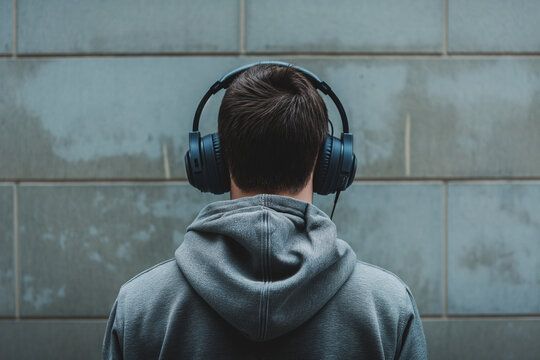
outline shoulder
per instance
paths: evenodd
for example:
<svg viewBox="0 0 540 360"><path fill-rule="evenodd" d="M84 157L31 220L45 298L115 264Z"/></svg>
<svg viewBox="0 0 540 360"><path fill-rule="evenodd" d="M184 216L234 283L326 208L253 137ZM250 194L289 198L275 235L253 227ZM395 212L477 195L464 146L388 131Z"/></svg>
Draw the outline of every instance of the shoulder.
<svg viewBox="0 0 540 360"><path fill-rule="evenodd" d="M389 345L388 352L395 355L395 358L418 359L427 359L427 349L423 327L417 306L411 291L405 282L392 272L374 265L358 261L350 279L351 287L348 293L353 294L355 290L361 289L362 295L371 307L367 316L368 321L378 325L384 343L395 344L395 348ZM362 312L361 307L356 310Z"/></svg>
<svg viewBox="0 0 540 360"><path fill-rule="evenodd" d="M162 298L170 296L182 290L183 286L186 282L176 263L174 258L165 261L143 271L132 278L122 285L118 294L118 300L119 304L139 305L142 307L159 302Z"/></svg>
<svg viewBox="0 0 540 360"><path fill-rule="evenodd" d="M154 266L136 275L121 286L111 316L114 316L114 325L121 336L121 345L125 358L157 358L162 345L162 341L168 328L167 324L170 314L174 312L175 306L190 298L192 292L182 275L174 259L170 259Z"/></svg>
<svg viewBox="0 0 540 360"><path fill-rule="evenodd" d="M400 294L409 293L410 291L408 286L400 277L388 270L378 266L358 260L357 261L356 265L351 277L351 280L355 281L359 281L366 286L370 287L374 290L380 291L384 293L391 293L395 295Z"/></svg>
<svg viewBox="0 0 540 360"><path fill-rule="evenodd" d="M393 318L398 319L405 317L414 312L415 303L411 291L405 282L395 274L378 266L361 261L357 261L356 265L349 279L342 288L342 292L345 297L356 297L362 300L357 303L363 307L367 306L372 308L373 313L384 314Z"/></svg>
<svg viewBox="0 0 540 360"><path fill-rule="evenodd" d="M156 278L161 279L164 277L167 278L175 275L177 268L176 263L174 258L171 258L155 265L141 272L133 277L122 285L121 289L127 289L153 283Z"/></svg>

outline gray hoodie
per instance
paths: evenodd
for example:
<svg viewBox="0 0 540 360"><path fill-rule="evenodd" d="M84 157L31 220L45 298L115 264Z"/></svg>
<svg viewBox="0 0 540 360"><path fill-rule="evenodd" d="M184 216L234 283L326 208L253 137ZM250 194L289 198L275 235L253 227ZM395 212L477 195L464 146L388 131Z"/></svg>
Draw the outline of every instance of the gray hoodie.
<svg viewBox="0 0 540 360"><path fill-rule="evenodd" d="M337 236L335 225L325 213L312 204L289 197L267 194L260 194L255 196L214 202L204 207L187 230L183 243L176 251L174 258L141 273L123 285L112 308L105 335L102 355L104 359L417 359L427 359L426 344L417 306L409 289L398 277L383 269L358 261L352 248Z"/></svg>

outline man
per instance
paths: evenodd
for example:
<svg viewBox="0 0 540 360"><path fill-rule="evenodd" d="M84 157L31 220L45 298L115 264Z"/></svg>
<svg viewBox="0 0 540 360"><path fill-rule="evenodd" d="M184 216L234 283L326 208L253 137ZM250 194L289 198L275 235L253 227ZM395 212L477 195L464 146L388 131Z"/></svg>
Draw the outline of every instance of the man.
<svg viewBox="0 0 540 360"><path fill-rule="evenodd" d="M396 276L380 268L358 261L351 247L337 236L335 225L325 213L312 204L314 174L320 150L328 131L328 114L323 100L308 79L294 68L266 64L253 66L239 75L228 87L219 110L218 130L222 151L230 177L230 200L214 202L204 207L187 230L183 244L175 251L175 257L140 274L123 285L111 311L103 346L104 359L427 359L424 334L417 307L409 288Z"/></svg>

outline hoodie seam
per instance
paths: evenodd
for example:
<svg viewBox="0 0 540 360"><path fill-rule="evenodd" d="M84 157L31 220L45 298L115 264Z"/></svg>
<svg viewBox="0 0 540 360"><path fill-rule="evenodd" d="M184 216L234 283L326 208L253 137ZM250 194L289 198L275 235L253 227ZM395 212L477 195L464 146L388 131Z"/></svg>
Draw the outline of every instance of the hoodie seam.
<svg viewBox="0 0 540 360"><path fill-rule="evenodd" d="M262 337L262 331L263 315L262 310L263 312L264 289L264 285L265 277L263 262L263 247L261 243L261 249L260 253L261 259L261 275L263 283L263 287L262 285L260 290L259 309L259 320L258 339L260 340ZM261 212L261 219L264 224L264 212ZM262 238L260 241L261 241L262 244Z"/></svg>
<svg viewBox="0 0 540 360"><path fill-rule="evenodd" d="M267 208L267 197L263 194L260 199L263 207L261 213L263 225L261 240L261 268L263 284L262 283L259 307L259 340L261 341L265 339L267 335L269 306L269 280L270 276L269 259L269 227L268 222L269 212Z"/></svg>
<svg viewBox="0 0 540 360"><path fill-rule="evenodd" d="M405 289L407 292L411 293L409 286L398 276L394 273L388 270L373 264L362 261L357 259L357 263L359 263L365 266L377 269L382 271L390 275L395 279L398 280Z"/></svg>
<svg viewBox="0 0 540 360"><path fill-rule="evenodd" d="M269 309L269 302L270 294L269 290L270 284L272 280L271 271L271 266L270 262L271 258L270 253L271 253L270 244L269 221L269 211L266 211L265 234L266 245L265 248L266 252L265 256L266 258L267 276L267 280L265 288L266 288L265 319L265 323L263 335L264 340L267 336L268 325Z"/></svg>
<svg viewBox="0 0 540 360"><path fill-rule="evenodd" d="M172 261L175 261L175 258L171 258L171 259L166 260L154 265L154 266L151 267L142 271L134 276L130 279L125 282L125 283L121 285L121 289L138 278L155 269Z"/></svg>
<svg viewBox="0 0 540 360"><path fill-rule="evenodd" d="M264 339L264 333L265 311L265 302L266 280L265 251L265 227L266 219L265 202L265 198L263 194L260 198L262 224L263 224L261 231L260 244L260 264L262 281L262 285L260 290L259 313L259 323L258 338L260 341Z"/></svg>

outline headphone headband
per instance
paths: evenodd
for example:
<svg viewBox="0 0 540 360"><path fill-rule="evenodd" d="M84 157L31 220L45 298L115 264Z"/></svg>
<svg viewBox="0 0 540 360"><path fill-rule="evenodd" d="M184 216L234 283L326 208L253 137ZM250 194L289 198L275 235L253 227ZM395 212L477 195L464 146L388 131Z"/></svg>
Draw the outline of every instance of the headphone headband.
<svg viewBox="0 0 540 360"><path fill-rule="evenodd" d="M349 133L349 128L347 116L343 107L339 99L328 84L321 80L320 78L310 71L301 67L289 63L278 61L260 61L260 62L249 64L238 68L228 73L210 87L199 103L194 118L192 131L198 131L199 123L203 108L210 97L222 89L227 89L234 80L242 73L253 66L261 64L267 64L293 68L304 74L313 85L314 87L330 97L336 106L340 115L342 123L343 133Z"/></svg>
<svg viewBox="0 0 540 360"><path fill-rule="evenodd" d="M318 76L311 72L306 69L300 67L289 63L278 61L261 61L257 63L252 63L238 68L230 72L222 77L219 81L222 85L222 88L227 88L236 78L240 74L253 66L261 64L267 64L293 68L299 71L308 77L310 81L316 88L320 88L322 82ZM325 89L321 88L320 90L324 92Z"/></svg>

